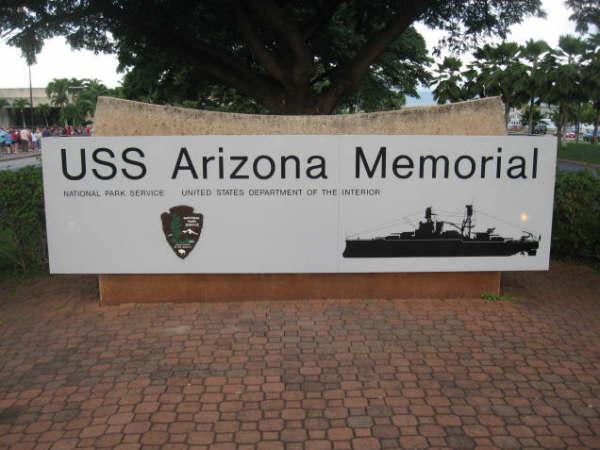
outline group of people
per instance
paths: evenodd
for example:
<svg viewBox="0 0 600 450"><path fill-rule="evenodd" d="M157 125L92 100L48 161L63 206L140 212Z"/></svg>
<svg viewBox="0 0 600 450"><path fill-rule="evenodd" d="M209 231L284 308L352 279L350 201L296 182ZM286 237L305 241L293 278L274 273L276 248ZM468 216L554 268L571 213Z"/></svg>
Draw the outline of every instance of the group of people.
<svg viewBox="0 0 600 450"><path fill-rule="evenodd" d="M20 129L16 128L10 128L4 129L0 127L0 153L9 155L24 152L41 151L43 138L54 136L89 136L93 133L90 125L82 128L67 125L63 127L49 127L29 129L27 128Z"/></svg>

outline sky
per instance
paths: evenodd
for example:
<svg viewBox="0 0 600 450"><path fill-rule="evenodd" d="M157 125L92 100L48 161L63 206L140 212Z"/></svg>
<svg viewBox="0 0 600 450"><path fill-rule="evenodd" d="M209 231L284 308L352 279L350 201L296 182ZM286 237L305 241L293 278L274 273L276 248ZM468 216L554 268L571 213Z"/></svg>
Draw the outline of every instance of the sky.
<svg viewBox="0 0 600 450"><path fill-rule="evenodd" d="M115 87L120 84L123 75L117 72L118 61L114 55L101 54L97 55L89 51L76 51L71 49L64 39L59 37L47 41L42 52L38 55L36 64L32 66L32 87L45 87L53 78L87 78L98 79L109 87ZM548 15L546 19L528 18L523 23L512 27L508 39L522 44L529 39L544 39L552 46L556 46L560 34L575 33L575 24L569 21L570 12L562 0L543 0L543 7ZM0 74L0 88L28 87L29 83L27 66L18 49L9 46L4 42L0 42L0 59L2 67ZM425 38L431 51L441 36L440 32L428 29L424 25L417 24L417 28Z"/></svg>

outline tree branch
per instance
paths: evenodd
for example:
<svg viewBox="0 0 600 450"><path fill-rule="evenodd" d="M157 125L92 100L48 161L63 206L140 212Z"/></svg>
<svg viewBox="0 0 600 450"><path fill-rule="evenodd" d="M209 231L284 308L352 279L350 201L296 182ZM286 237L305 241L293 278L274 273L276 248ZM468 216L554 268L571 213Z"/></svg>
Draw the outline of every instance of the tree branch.
<svg viewBox="0 0 600 450"><path fill-rule="evenodd" d="M123 23L145 35L157 40L163 47L167 47L182 59L192 62L198 70L248 95L264 101L268 98L272 98L275 92L281 91L280 86L268 77L251 71L242 62L223 53L216 51L208 45L198 41L191 41L181 36L173 30L167 30L154 22L131 14L124 14L109 1L95 0L96 6L102 1L103 7L101 11L103 15L119 22Z"/></svg>
<svg viewBox="0 0 600 450"><path fill-rule="evenodd" d="M313 18L306 27L304 34L305 41L309 41L322 27L326 25L342 3L344 3L348 0L325 0L325 5L315 14Z"/></svg>
<svg viewBox="0 0 600 450"><path fill-rule="evenodd" d="M312 53L305 41L303 35L294 22L288 19L280 7L272 0L251 1L246 0L246 3L276 31L285 41L295 56L294 73L294 77L298 83L300 82L299 78L308 76L307 69L311 67L313 58Z"/></svg>
<svg viewBox="0 0 600 450"><path fill-rule="evenodd" d="M258 37L254 31L246 13L243 8L241 1L237 0L235 7L237 20L241 31L249 47L251 52L261 66L262 65L273 78L283 83L285 76L284 72L281 67L273 56L264 46L259 40Z"/></svg>
<svg viewBox="0 0 600 450"><path fill-rule="evenodd" d="M371 64L382 54L390 43L401 34L432 4L435 0L410 0L404 2L404 8L394 16L388 25L372 37L350 62L342 66L337 72L330 87L319 95L319 102L322 106L322 110L330 112L345 94L356 87L369 69Z"/></svg>

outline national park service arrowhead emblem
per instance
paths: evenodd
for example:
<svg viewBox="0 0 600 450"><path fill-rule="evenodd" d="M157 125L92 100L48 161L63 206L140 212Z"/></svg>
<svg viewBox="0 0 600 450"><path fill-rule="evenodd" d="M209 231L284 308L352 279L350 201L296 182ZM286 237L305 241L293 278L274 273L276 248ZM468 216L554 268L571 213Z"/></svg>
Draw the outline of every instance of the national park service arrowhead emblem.
<svg viewBox="0 0 600 450"><path fill-rule="evenodd" d="M167 241L177 256L183 259L187 257L191 252L199 239L203 225L203 214L195 213L193 207L182 205L170 208L168 212L161 214L162 228Z"/></svg>

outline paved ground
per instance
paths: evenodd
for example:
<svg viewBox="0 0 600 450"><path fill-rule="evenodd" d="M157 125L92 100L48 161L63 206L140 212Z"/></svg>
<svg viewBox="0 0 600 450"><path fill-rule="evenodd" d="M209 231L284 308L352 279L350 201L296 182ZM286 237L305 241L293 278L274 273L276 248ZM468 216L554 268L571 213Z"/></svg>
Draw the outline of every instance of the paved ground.
<svg viewBox="0 0 600 450"><path fill-rule="evenodd" d="M56 278L38 281L20 289L0 292L0 447L58 449L77 447L239 449L279 449L482 448L600 448L600 274L582 266L556 265L551 273L511 274L506 277L506 290L516 301L451 300L306 301L294 302L124 306L100 308L97 303L94 278Z"/></svg>
<svg viewBox="0 0 600 450"><path fill-rule="evenodd" d="M590 171L593 175L598 175L600 166L594 164L582 163L575 161L557 159L557 166L561 171L572 172L576 172L586 170Z"/></svg>
<svg viewBox="0 0 600 450"><path fill-rule="evenodd" d="M0 154L0 170L16 170L28 166L41 166L41 152L25 152L27 153L9 154Z"/></svg>

